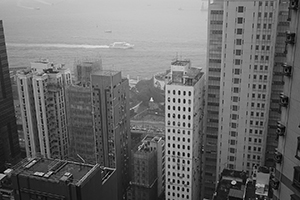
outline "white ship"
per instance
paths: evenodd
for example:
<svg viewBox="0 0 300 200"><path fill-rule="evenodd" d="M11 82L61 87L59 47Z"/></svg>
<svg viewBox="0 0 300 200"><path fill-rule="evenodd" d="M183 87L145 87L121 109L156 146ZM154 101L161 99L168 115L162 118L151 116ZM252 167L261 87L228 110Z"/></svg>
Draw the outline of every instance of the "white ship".
<svg viewBox="0 0 300 200"><path fill-rule="evenodd" d="M110 43L109 48L122 49L130 49L134 47L134 45L124 42L115 42L111 44Z"/></svg>

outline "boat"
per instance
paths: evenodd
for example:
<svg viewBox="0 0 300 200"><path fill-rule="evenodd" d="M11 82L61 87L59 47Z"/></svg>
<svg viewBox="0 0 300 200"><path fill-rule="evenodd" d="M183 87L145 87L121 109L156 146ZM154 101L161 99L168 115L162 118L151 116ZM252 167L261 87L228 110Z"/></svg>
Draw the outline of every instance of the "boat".
<svg viewBox="0 0 300 200"><path fill-rule="evenodd" d="M108 33L112 33L112 30L106 30L103 32Z"/></svg>
<svg viewBox="0 0 300 200"><path fill-rule="evenodd" d="M115 42L111 44L110 43L109 48L120 49L130 49L134 47L134 45L124 42Z"/></svg>

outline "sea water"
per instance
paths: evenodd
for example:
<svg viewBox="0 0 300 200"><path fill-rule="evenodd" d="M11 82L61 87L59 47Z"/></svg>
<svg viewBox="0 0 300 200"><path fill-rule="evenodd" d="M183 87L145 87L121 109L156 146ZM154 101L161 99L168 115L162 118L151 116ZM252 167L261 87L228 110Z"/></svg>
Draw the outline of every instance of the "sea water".
<svg viewBox="0 0 300 200"><path fill-rule="evenodd" d="M163 72L170 67L171 60L175 58L192 60L192 66L205 68L206 59L207 19L207 12L200 10L203 2L198 0L83 0L0 0L0 17L3 21L10 68L28 67L32 61L42 58L46 58L56 63L64 63L72 69L76 60L91 60L101 58L104 69L121 70L123 76L129 75L133 77L148 78L157 73ZM112 49L107 46L114 42L127 42L134 45L134 49Z"/></svg>

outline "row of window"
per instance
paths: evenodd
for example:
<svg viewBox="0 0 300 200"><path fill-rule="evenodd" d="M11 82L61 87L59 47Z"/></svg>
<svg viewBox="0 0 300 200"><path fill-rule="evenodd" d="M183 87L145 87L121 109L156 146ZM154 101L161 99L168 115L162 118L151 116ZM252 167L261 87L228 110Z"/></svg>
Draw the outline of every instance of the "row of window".
<svg viewBox="0 0 300 200"><path fill-rule="evenodd" d="M186 164L189 165L190 164L190 160L181 159L177 158L177 159L173 157L172 160L169 156L167 159L167 161L171 162L171 161L175 163L175 162L179 163L182 162L182 164Z"/></svg>
<svg viewBox="0 0 300 200"><path fill-rule="evenodd" d="M182 99L178 98L177 101L177 103L181 103L181 99L184 104L186 103L186 99ZM171 102L171 98L169 96L167 99L168 102ZM172 100L173 103L176 103L176 99L174 97ZM188 99L188 104L191 104L192 100L190 99Z"/></svg>
<svg viewBox="0 0 300 200"><path fill-rule="evenodd" d="M188 96L191 96L192 92L191 91L185 92L187 91L183 91L182 94L184 96L186 96L188 93ZM179 89L177 92L177 95L181 95L181 91ZM172 94L175 95L176 95L176 90L172 90ZM168 90L167 93L170 94L171 94L171 90Z"/></svg>
<svg viewBox="0 0 300 200"><path fill-rule="evenodd" d="M177 122L177 126L180 127L181 126L185 128L185 127L190 128L191 128L191 123L187 123L187 125L184 121L181 125L181 122ZM172 123L172 126L176 126L176 122L174 120ZM167 125L170 126L171 124L171 122L169 121L167 121Z"/></svg>
<svg viewBox="0 0 300 200"><path fill-rule="evenodd" d="M252 157L251 159L251 155L248 154L247 157L248 160L258 160L259 161L261 157L257 155L252 155Z"/></svg>
<svg viewBox="0 0 300 200"><path fill-rule="evenodd" d="M267 85L263 84L264 85L260 84L252 84L252 89L265 90L267 89Z"/></svg>
<svg viewBox="0 0 300 200"><path fill-rule="evenodd" d="M180 119L182 115L182 120L183 119L186 119L186 115L183 115L178 114L177 117L177 119ZM174 112L172 115L173 118L176 118L176 114ZM191 115L188 115L187 118L189 120L191 120ZM171 117L171 113L169 113L167 115L169 119Z"/></svg>
<svg viewBox="0 0 300 200"><path fill-rule="evenodd" d="M248 150L250 151L254 151L261 152L261 147L252 146L248 146ZM249 139L250 139L250 138L249 137ZM261 139L260 138L260 140L261 140ZM260 142L261 144L261 141Z"/></svg>
<svg viewBox="0 0 300 200"><path fill-rule="evenodd" d="M267 75L263 75L253 74L253 80L258 80L263 81L261 80L266 81L267 81Z"/></svg>
<svg viewBox="0 0 300 200"><path fill-rule="evenodd" d="M181 141L181 137L177 137L177 141L176 138L174 135L172 138L173 141L176 141L180 142ZM189 144L190 142L190 138L187 138L187 141L185 137L182 137L182 142L186 142L186 140ZM168 138L168 144L169 142L170 140L171 142L171 138L169 135Z"/></svg>
<svg viewBox="0 0 300 200"><path fill-rule="evenodd" d="M184 145L177 144L177 147L173 142L172 147L174 148L181 149L181 147L184 151L186 146ZM187 150L190 150L190 145L187 145ZM168 145L169 149L171 146L171 145L169 142Z"/></svg>
<svg viewBox="0 0 300 200"><path fill-rule="evenodd" d="M264 112L255 112L251 111L250 114L251 117L264 117Z"/></svg>
<svg viewBox="0 0 300 200"><path fill-rule="evenodd" d="M177 152L177 156L175 151L170 152L172 151L168 150L167 153L167 155L172 156L185 157L190 158L191 156L191 154L189 153L186 154L185 152L182 152L182 155L181 152Z"/></svg>
<svg viewBox="0 0 300 200"><path fill-rule="evenodd" d="M188 107L186 110L186 107L184 107L178 106L177 108L178 112L179 110L180 112L182 107L182 111L185 112L187 110L189 112L191 112L191 107ZM172 110L176 111L176 106L172 106ZM169 104L167 108L169 110L171 110L171 106Z"/></svg>
<svg viewBox="0 0 300 200"><path fill-rule="evenodd" d="M190 183L188 180L187 182L183 181L177 180L177 184L181 184L187 186L191 185L190 184ZM171 180L169 177L167 181L170 183L172 183L176 184L176 180L174 179Z"/></svg>
<svg viewBox="0 0 300 200"><path fill-rule="evenodd" d="M189 188L181 187L177 186L177 191L179 191L186 192L184 191L189 192ZM174 190L175 192L176 188L175 186L174 186L172 186L172 190ZM167 188L170 189L171 189L171 185L168 185ZM181 189L180 190L180 188L181 188Z"/></svg>
<svg viewBox="0 0 300 200"><path fill-rule="evenodd" d="M188 136L189 134L190 136L190 131L182 130L180 129L167 129L167 132L170 133L171 133L171 130L172 130L172 133L176 133L176 130L177 130L178 135L179 134L182 133L184 136L186 132ZM170 136L168 136L168 140L170 140ZM175 138L175 136L172 137Z"/></svg>

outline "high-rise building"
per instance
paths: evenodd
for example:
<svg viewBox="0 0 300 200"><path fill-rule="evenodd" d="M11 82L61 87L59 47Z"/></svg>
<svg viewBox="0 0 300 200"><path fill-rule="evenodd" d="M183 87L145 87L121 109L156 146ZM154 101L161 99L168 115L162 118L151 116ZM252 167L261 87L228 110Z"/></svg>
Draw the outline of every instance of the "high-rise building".
<svg viewBox="0 0 300 200"><path fill-rule="evenodd" d="M215 1L209 5L208 16L208 34L207 57L206 84L206 99L205 104L204 137L204 150L203 161L204 165L203 167L204 171L202 188L204 198L210 199L215 190L215 185L217 178L216 172L217 166L217 150L219 123L219 106L220 92L221 62L222 48L223 26L223 1Z"/></svg>
<svg viewBox="0 0 300 200"><path fill-rule="evenodd" d="M17 159L20 153L20 148L18 138L17 128L15 114L14 110L12 90L7 57L6 47L5 43L4 30L2 20L0 20L0 139L0 171L3 171L8 163L12 163L16 159Z"/></svg>
<svg viewBox="0 0 300 200"><path fill-rule="evenodd" d="M274 166L272 157L276 145L274 123L278 117L277 95L282 89L281 75L279 65L285 60L283 34L286 29L287 7L286 1L235 1L228 0L224 1L215 1L210 4L208 26L207 84L205 132L204 177L204 191L206 199L211 197L213 185L224 168L239 170L251 171L254 165L259 166L263 165Z"/></svg>
<svg viewBox="0 0 300 200"><path fill-rule="evenodd" d="M102 60L100 59L101 60L90 61L84 60L86 61L79 61L76 63L75 70L75 75L76 81L80 82L82 86L89 86L90 84L90 78L92 73L102 69Z"/></svg>
<svg viewBox="0 0 300 200"><path fill-rule="evenodd" d="M10 179L12 188L14 191L14 199L18 200L23 199L23 200L38 199L63 199L68 200L105 199L118 200L116 193L117 178L115 169L102 167L97 164L93 165L63 160L43 158L35 158L31 159L25 159L16 165L11 168L13 169L6 170L3 178Z"/></svg>
<svg viewBox="0 0 300 200"><path fill-rule="evenodd" d="M94 164L97 162L96 157L95 137L94 133L92 107L92 102L90 82L91 82L90 78L92 73L102 69L101 61L83 61L76 63L75 78L76 80L73 84L66 87L66 102L67 118L69 141L70 145L69 154L69 159L79 161L82 159L87 163Z"/></svg>
<svg viewBox="0 0 300 200"><path fill-rule="evenodd" d="M277 123L280 119L280 107L279 103L280 99L279 95L283 90L283 84L284 84L282 72L282 63L286 63L286 55L285 48L286 44L285 41L286 35L285 33L289 28L288 14L289 0L282 0L277 2L278 4L278 15L276 15L277 19L277 24L275 49L273 73L271 90L270 103L268 124L267 137L265 151L265 161L264 165L270 167L274 168L275 166L274 157L276 148L278 143L276 133L277 127Z"/></svg>
<svg viewBox="0 0 300 200"><path fill-rule="evenodd" d="M300 93L299 89L300 81L300 57L297 55L300 55L300 39L299 5L298 1L291 0L289 3L289 16L290 24L289 31L287 31L285 37L287 58L286 63L282 63L282 69L284 85L283 93L279 94L280 99L279 104L281 108L281 119L277 123L278 146L275 155L276 166L275 177L272 181L272 186L274 193L274 200L285 199L297 200L300 199L300 119Z"/></svg>
<svg viewBox="0 0 300 200"><path fill-rule="evenodd" d="M132 169L131 175L132 173L130 184L130 188L127 192L127 200L135 200L142 199L149 200L156 199L157 197L157 153L156 149L150 147L150 143L146 142L141 142L132 152L132 166L131 171Z"/></svg>
<svg viewBox="0 0 300 200"><path fill-rule="evenodd" d="M165 162L166 183L165 194L167 200L174 199L180 199L193 200L200 199L201 177L202 173L201 164L203 125L203 119L204 77L200 69L191 67L191 62L188 60L176 60L171 63L170 75L168 75L169 79L166 85L165 94L165 123L166 139Z"/></svg>
<svg viewBox="0 0 300 200"><path fill-rule="evenodd" d="M143 143L147 143L148 144L150 148L154 149L156 151L157 159L157 197L161 196L165 189L165 137L163 137L159 135L147 135L142 141Z"/></svg>
<svg viewBox="0 0 300 200"><path fill-rule="evenodd" d="M273 1L229 1L224 2L223 42L222 49L220 96L219 107L219 123L217 173L218 175L225 168L250 171L254 165L261 166L264 162L264 155L266 143L269 103L271 92L271 84L273 72L275 43L276 35L276 17L278 9L277 3Z"/></svg>
<svg viewBox="0 0 300 200"><path fill-rule="evenodd" d="M165 137L157 134L147 134L138 145L137 143L133 149L132 148L131 177L130 188L127 192L127 199L143 199L143 194L149 199L156 199L164 195L165 181ZM152 158L155 157L155 160ZM154 192L157 191L157 193Z"/></svg>
<svg viewBox="0 0 300 200"><path fill-rule="evenodd" d="M96 160L100 165L112 168L116 168L118 183L118 192L119 200L126 196L126 189L128 188L130 179L129 169L130 157L130 137L129 100L129 86L128 79L123 79L120 72L106 70L102 70L93 73L91 76L92 112L93 116L94 130L96 146Z"/></svg>
<svg viewBox="0 0 300 200"><path fill-rule="evenodd" d="M68 155L68 141L66 117L65 104L65 86L71 84L71 77L70 70L63 67L63 65L55 65L47 60L41 60L43 61L38 61L31 64L31 69L17 71L17 80L23 125L24 135L27 157L34 157L40 154L45 157L50 158L56 158L65 159Z"/></svg>

